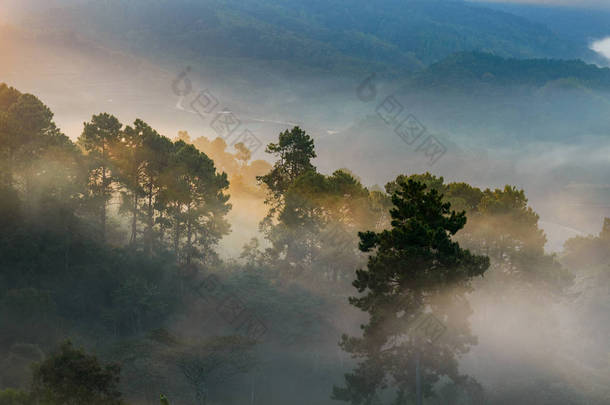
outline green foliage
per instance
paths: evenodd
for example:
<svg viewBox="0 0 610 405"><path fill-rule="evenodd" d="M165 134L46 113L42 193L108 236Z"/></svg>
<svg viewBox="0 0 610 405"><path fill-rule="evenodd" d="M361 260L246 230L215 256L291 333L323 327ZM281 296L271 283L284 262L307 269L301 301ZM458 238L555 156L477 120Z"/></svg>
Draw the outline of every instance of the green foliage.
<svg viewBox="0 0 610 405"><path fill-rule="evenodd" d="M467 319L471 310L464 298L465 293L472 291L471 279L483 275L489 266L489 259L484 256L475 256L451 239L466 223L465 212L456 213L435 189L428 191L426 185L412 179L402 180L397 181L398 188L391 197L394 207L390 212L392 218L391 229L380 232L369 231L360 233L360 247L363 252L371 252L367 268L358 270L353 285L362 295L350 298L350 303L370 315L369 323L362 326L363 337L342 336L342 348L361 360L353 374L346 374L346 388L334 387L333 398L357 404L371 404L383 389L390 387L396 392L398 404L415 386L415 353L419 353L425 366L422 372L425 392L430 396L431 386L443 374L458 382L465 377L458 374L456 357L466 352L476 341L470 333ZM408 332L411 323L429 310L448 327L448 335L438 342L427 345Z"/></svg>
<svg viewBox="0 0 610 405"><path fill-rule="evenodd" d="M311 211L313 207L296 195L288 193L290 189L301 176L311 178L316 177L315 168L311 162L316 156L313 139L304 131L295 126L292 130L280 133L278 144L271 143L266 147L266 152L275 155L278 159L268 174L257 177L258 181L265 185L268 190L268 196L265 202L270 207L266 218L261 222L260 227L268 239L273 243L276 257L285 252L288 262L298 262L303 256L302 249L298 247L299 241L286 243L290 237L289 232L285 232L291 224L301 228L300 232L307 234L313 231L317 220ZM276 220L280 222L279 228L273 225Z"/></svg>
<svg viewBox="0 0 610 405"><path fill-rule="evenodd" d="M572 80L571 87L585 86L589 88L606 90L610 89L610 68L603 68L577 60L527 59L506 59L494 54L478 52L462 52L448 57L437 63L431 65L424 71L414 76L415 87L422 86L432 88L442 87L456 89L463 88L467 89L478 83L485 83L497 86L532 87L541 87L564 79L564 85L569 85L565 80Z"/></svg>
<svg viewBox="0 0 610 405"><path fill-rule="evenodd" d="M589 335L582 339L589 347L606 348L607 322L608 248L610 220L606 220L600 235L568 240L563 261L580 279L574 287L573 275L543 250L546 239L522 189L509 186L499 189L480 189L465 183L449 183L429 173L399 177L382 190L368 190L348 168L326 175L318 172L312 162L316 155L313 139L298 127L285 131L266 150L277 159L274 165L251 159L250 151L238 144L233 154L223 140L191 139L185 131L173 142L139 119L126 128L111 114L98 114L86 125L77 146L56 128L51 111L35 97L0 84L0 277L0 378L3 385L22 389L30 385L29 366L65 336L73 336L124 367L123 389L130 398L157 401L160 389L179 403L194 394L200 403L242 395L253 397L256 378L277 382L302 379L302 368L316 366L306 378L321 391L349 367L335 357L320 360L326 347L336 348L338 333L349 331L351 317L344 298L352 281L360 294L349 301L370 318L362 337L344 337L340 345L360 362L353 373L346 375L346 386L334 389L334 398L362 404L395 396L397 404L410 400L416 352L421 352L426 395L438 390L442 398L473 400L482 387L458 372L458 358L477 342L467 322L472 311L464 296L474 290L501 302L513 292L526 292L521 304L538 324L551 325L544 310L575 287L584 315L581 327ZM96 358L65 344L35 369L33 394L10 390L0 391L0 404L120 403L117 367L101 365ZM266 197L270 213L261 225L266 241L251 240L241 255L246 264L220 260L214 249L229 229L229 177L232 189L249 202ZM201 270L212 271L221 278L223 297L234 297L265 324L266 334L255 340L236 335L244 329L220 315L216 301L190 293ZM407 334L412 319L429 310L449 328L439 341L422 344ZM174 337L170 327L186 327L190 337ZM606 368L605 359L593 359L592 367ZM318 403L314 388L303 401ZM547 386L537 398L559 392ZM273 361L260 363L261 353ZM485 271L485 280L471 282ZM434 382L446 383L440 391ZM110 204L121 201L117 211Z"/></svg>
<svg viewBox="0 0 610 405"><path fill-rule="evenodd" d="M258 178L270 190L266 202L269 207L268 216L259 224L271 246L264 254L258 252L258 246L247 245L244 255L252 261L267 262L289 274L298 274L302 280L308 280L321 289L330 280L333 288L347 287L352 278L353 268L360 264L363 258L357 248L357 230L378 227L388 206L388 199L379 194L369 192L349 170L338 170L328 177L317 172L310 160L316 157L313 140L303 131L297 127L290 131L280 132L278 144L268 144L267 152L274 154L279 158L269 173Z"/></svg>
<svg viewBox="0 0 610 405"><path fill-rule="evenodd" d="M172 256L158 252L153 261L141 253L101 245L82 222L72 217L63 220L54 213L49 217L59 219L59 225L53 223L45 224L43 216L36 225L19 224L14 231L0 239L0 269L5 283L0 291L4 318L13 327L4 329L0 335L12 342L19 338L11 335L20 329L13 329L18 325L22 328L30 327L46 333L53 332L56 317L99 325L120 333L134 332L165 317L177 303L175 299L175 268ZM32 331L33 336L43 336Z"/></svg>
<svg viewBox="0 0 610 405"><path fill-rule="evenodd" d="M299 284L294 282L294 278L283 274L278 275L269 264L260 265L250 264L245 272L243 268L237 266L223 269L222 273L227 275L222 279L223 285L232 293L244 301L245 306L262 321L266 329L262 344L267 344L274 348L287 348L291 350L295 347L305 348L325 340L330 336L334 345L336 338L332 335L341 332L334 329L324 312L331 306L330 297L326 294L321 297L319 293L322 289L313 292Z"/></svg>
<svg viewBox="0 0 610 405"><path fill-rule="evenodd" d="M235 336L211 338L202 342L191 342L174 350L170 355L174 357L182 373L194 391L197 404L204 405L208 403L209 391L215 385L235 375L247 372L256 364L252 351L254 342L244 338Z"/></svg>
<svg viewBox="0 0 610 405"><path fill-rule="evenodd" d="M167 138L162 136L142 120L137 119L132 126L125 127L113 116L105 113L94 116L90 123L85 123L85 128L79 139L79 144L86 154L89 165L89 207L99 215L102 235L105 235L107 204L118 190L122 201L120 212L130 217L129 243L132 249L142 248L150 257L154 248L164 245L167 231L172 232L168 239L178 259L189 264L192 258L205 261L215 257L213 249L223 235L228 233L229 227L224 217L232 207L227 203L229 197L222 192L229 186L226 174L217 173L213 161L193 146L180 140L173 143ZM144 229L140 231L139 226L142 222Z"/></svg>
<svg viewBox="0 0 610 405"><path fill-rule="evenodd" d="M208 256L212 256L212 248L217 244L221 237L229 231L229 225L223 218L232 207L227 202L229 197L222 192L229 187L226 173L220 174L216 173L214 162L194 146L181 141L177 141L170 156L169 165L163 177L166 186L161 195L160 200L166 207L169 220L168 224L171 228L174 251L188 265L193 257L210 262Z"/></svg>
<svg viewBox="0 0 610 405"><path fill-rule="evenodd" d="M277 144L271 143L267 145L266 152L275 155L278 159L269 174L259 177L259 181L267 186L271 193L273 200L279 200L283 194L298 177L310 171L315 171L315 168L311 162L316 156L313 139L304 131L298 127L294 127L291 131L287 130L279 134L279 141Z"/></svg>
<svg viewBox="0 0 610 405"><path fill-rule="evenodd" d="M454 207L465 211L469 220L457 239L462 245L476 253L490 256L492 269L488 274L498 288L497 294L504 294L509 286L520 288L530 285L559 294L566 291L572 284L573 276L553 256L545 254L544 249L546 237L538 225L539 216L528 204L524 191L508 185L501 189L488 189L482 190L464 183L453 183L445 184L443 177L437 177L429 173L421 175L401 176L386 185L386 191L391 192L399 187L399 182L410 180L418 181L444 195L444 199Z"/></svg>
<svg viewBox="0 0 610 405"><path fill-rule="evenodd" d="M585 267L602 265L610 262L610 228L610 218L605 218L603 224L601 232L598 236L589 236L585 237L579 236L570 239L565 242L564 249L564 255L563 260L571 267L575 267L577 264Z"/></svg>
<svg viewBox="0 0 610 405"><path fill-rule="evenodd" d="M106 241L106 227L107 205L112 195L112 187L115 176L111 158L116 145L120 142L122 135L121 133L122 125L117 118L107 113L94 115L89 123L85 123L83 132L79 138L78 143L88 156L89 169L88 184L89 198L92 202L94 211L99 212L99 223L102 240Z"/></svg>
<svg viewBox="0 0 610 405"><path fill-rule="evenodd" d="M0 181L0 189L11 191L15 187L21 191L26 211L30 212L41 203L45 203L52 199L68 202L79 195L81 163L76 149L67 137L61 133L52 120L54 114L39 99L30 94L22 94L13 88L9 88L4 84L0 84L0 96L3 100L3 106L0 110L0 167L2 174Z"/></svg>
<svg viewBox="0 0 610 405"><path fill-rule="evenodd" d="M102 365L95 356L86 354L82 349L75 349L68 340L60 346L59 350L52 354L44 361L35 367L34 374L33 393L37 400L44 404L80 405L85 403L95 405L101 405L122 404L121 397L118 387L120 376L120 368L117 364Z"/></svg>
<svg viewBox="0 0 610 405"><path fill-rule="evenodd" d="M31 397L28 393L8 388L4 390L0 390L0 405L31 405L34 403L31 399Z"/></svg>

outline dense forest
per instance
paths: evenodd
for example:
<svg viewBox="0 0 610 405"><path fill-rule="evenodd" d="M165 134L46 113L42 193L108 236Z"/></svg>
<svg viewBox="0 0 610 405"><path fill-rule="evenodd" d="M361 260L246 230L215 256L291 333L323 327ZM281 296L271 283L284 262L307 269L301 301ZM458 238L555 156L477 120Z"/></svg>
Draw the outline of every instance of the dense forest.
<svg viewBox="0 0 610 405"><path fill-rule="evenodd" d="M189 60L194 64L217 66L237 72L241 69L225 61L239 59L273 68L283 67L300 72L334 71L343 74L350 72L365 73L371 69L392 74L410 72L421 69L456 52L478 50L492 53L505 57L530 58L589 58L594 54L568 36L560 36L545 26L508 13L483 7L471 2L451 0L381 0L374 3L363 0L331 0L302 2L297 0L210 0L200 1L190 0L170 1L113 0L102 2L60 2L51 11L32 15L26 24L44 37L79 32L108 44L116 44L137 54L169 60Z"/></svg>
<svg viewBox="0 0 610 405"><path fill-rule="evenodd" d="M608 403L610 278L610 219L605 220L599 235L569 239L561 256L545 253L546 236L523 190L510 185L500 188L481 188L428 174L403 173L382 187L366 187L349 167L322 174L313 163L319 151L304 127L288 128L265 148L270 161L254 160L244 143L229 145L222 139L192 138L183 130L172 140L139 119L125 125L108 112L94 115L84 125L75 143L54 124L52 111L35 96L1 84L0 95L0 405L59 404L275 404L292 403L413 404L420 388L427 404ZM233 210L258 219L259 236L243 246L239 257L222 257L218 246L230 232L244 232L228 220ZM421 320L436 322L437 335L421 325Z"/></svg>
<svg viewBox="0 0 610 405"><path fill-rule="evenodd" d="M610 90L610 68L604 68L578 60L528 59L505 59L493 54L477 52L462 52L450 56L434 64L415 76L414 80L417 85L433 87L441 85L457 87L472 85L477 82L484 82L500 86L514 86L541 87L559 80L571 80L575 86L579 85L591 89Z"/></svg>

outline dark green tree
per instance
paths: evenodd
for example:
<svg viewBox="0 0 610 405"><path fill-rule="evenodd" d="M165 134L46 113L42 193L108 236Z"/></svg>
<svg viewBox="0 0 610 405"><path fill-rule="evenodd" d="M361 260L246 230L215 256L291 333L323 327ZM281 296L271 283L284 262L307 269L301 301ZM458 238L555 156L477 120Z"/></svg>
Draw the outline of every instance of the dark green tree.
<svg viewBox="0 0 610 405"><path fill-rule="evenodd" d="M116 117L106 113L93 116L90 122L84 124L84 129L77 142L85 152L89 159L89 196L94 204L94 209L99 215L101 237L104 241L106 236L107 210L107 204L112 195L114 180L113 165L112 158L118 144L123 136L122 131L122 125Z"/></svg>
<svg viewBox="0 0 610 405"><path fill-rule="evenodd" d="M285 257L285 262L294 267L296 263L301 263L307 252L307 246L310 242L310 234L315 231L317 219L313 211L315 207L308 200L303 198L298 191L294 193L295 183L300 177L307 178L306 183L317 182L322 176L316 173L316 168L310 161L316 157L313 139L299 127L279 133L278 143L271 143L267 145L266 152L274 155L277 159L269 173L257 177L258 182L265 185L267 190L267 197L264 202L270 207L268 213L258 226L273 246L270 253L276 260L281 256ZM295 233L298 229L299 237L295 239Z"/></svg>
<svg viewBox="0 0 610 405"><path fill-rule="evenodd" d="M39 403L53 405L80 405L84 404L101 405L117 405L122 404L120 392L118 388L120 377L120 367L115 364L102 365L95 356L87 354L81 349L74 348L70 341L63 343L57 351L52 354L45 361L34 367L33 392Z"/></svg>
<svg viewBox="0 0 610 405"><path fill-rule="evenodd" d="M121 193L122 201L121 211L130 215L130 233L129 244L135 245L138 232L139 199L145 194L143 190L144 170L147 163L143 151L143 145L144 133L150 131L155 131L141 120L136 120L133 127L127 126L123 132L121 137L115 148L114 154L115 158L114 160L117 173L117 177L122 187Z"/></svg>
<svg viewBox="0 0 610 405"><path fill-rule="evenodd" d="M121 192L122 202L121 211L130 217L130 244L135 244L139 234L143 234L144 247L150 256L153 243L156 239L155 223L165 208L160 203L159 195L163 186L161 177L168 167L172 144L168 138L162 136L146 123L138 118L132 126L126 126L120 141L114 149L113 162L117 172L117 177L122 187ZM140 223L144 223L144 230L140 231L138 227Z"/></svg>
<svg viewBox="0 0 610 405"><path fill-rule="evenodd" d="M173 246L175 254L185 263L190 263L192 258L197 258L203 261L214 256L213 247L217 244L221 237L229 232L229 225L225 218L231 206L228 202L229 196L223 193L229 186L226 173L217 173L213 161L191 144L187 144L183 141L176 141L173 146L168 168L164 175L166 187L164 189L163 199L171 225Z"/></svg>
<svg viewBox="0 0 610 405"><path fill-rule="evenodd" d="M9 389L0 390L0 405L33 405L34 403L32 399L30 394L25 392L13 389L7 388Z"/></svg>
<svg viewBox="0 0 610 405"><path fill-rule="evenodd" d="M247 372L256 365L256 359L253 352L254 341L238 336L225 336L223 337L213 337L201 342L190 343L173 351L172 356L176 361L181 372L194 391L196 400L199 405L204 405L208 404L211 388L239 374Z"/></svg>
<svg viewBox="0 0 610 405"><path fill-rule="evenodd" d="M299 127L295 127L291 130L287 130L279 134L279 138L278 143L271 143L267 145L266 152L273 155L278 159L269 173L258 177L257 179L268 188L270 194L267 200L271 207L270 216L274 215L282 202L284 194L287 190L298 177L309 171L316 171L315 166L310 161L316 157L313 139L303 130Z"/></svg>
<svg viewBox="0 0 610 405"><path fill-rule="evenodd" d="M32 95L18 93L17 98L11 97L13 102L0 112L0 138L2 154L6 162L5 169L5 177L8 185L13 184L13 175L19 173L24 180L22 186L27 195L29 188L29 163L37 157L44 146L45 135L52 135L58 131L52 120L53 114L39 99Z"/></svg>
<svg viewBox="0 0 610 405"><path fill-rule="evenodd" d="M0 187L14 188L22 197L26 211L30 212L42 202L50 198L70 202L82 192L79 188L81 166L80 155L70 140L58 129L53 121L53 112L37 98L30 94L24 94L1 83L0 88L0 172Z"/></svg>
<svg viewBox="0 0 610 405"><path fill-rule="evenodd" d="M299 127L280 134L278 143L269 144L266 151L276 155L278 159L268 174L258 177L259 182L265 185L268 192L265 202L269 207L268 215L260 222L260 228L272 246L264 255L273 262L274 267L279 267L291 274L306 277L318 287L328 286L328 280L345 282L345 287L349 288L351 274L362 258L357 247L357 231L365 229L375 229L383 215L386 199L379 192L372 193L362 185L358 178L347 169L336 170L330 177L319 173L311 161L316 156L312 139Z"/></svg>
<svg viewBox="0 0 610 405"><path fill-rule="evenodd" d="M487 281L490 293L499 297L505 296L512 290L530 293L530 299L555 299L560 297L573 283L574 276L557 261L555 257L546 253L544 249L547 240L543 230L539 226L539 216L528 204L524 191L508 185L502 189L484 190L477 205L469 214L470 222L459 237L460 243L475 252L487 255L491 260L491 269ZM466 189L458 190L455 185L451 185L453 199L463 195L462 201L469 200L468 196L473 194ZM543 308L546 304L541 302L536 308Z"/></svg>
<svg viewBox="0 0 610 405"><path fill-rule="evenodd" d="M473 255L451 239L466 223L465 212L456 213L436 190L427 191L425 184L411 180L398 182L399 187L392 196L391 229L380 232L360 232L360 250L371 254L367 268L358 270L353 284L361 295L350 299L350 303L370 315L369 323L362 326L363 337L349 337L344 334L340 346L360 361L355 371L346 375L346 387L334 387L332 398L358 404L372 404L384 390L388 389L396 395L396 404L404 404L415 387L416 354L421 356L424 392L430 395L432 384L442 376L448 376L456 382L467 378L458 374L457 356L464 354L477 339L470 334L468 319L471 310L463 295L471 290L471 279L484 274L490 264L487 257ZM447 328L447 333L436 342L422 343L414 333L408 333L413 322L429 311Z"/></svg>
<svg viewBox="0 0 610 405"><path fill-rule="evenodd" d="M267 253L275 264L282 263L283 267L296 269L302 274L322 276L328 279L337 279L339 274L335 267L342 267L341 264L355 265L352 259L358 255L356 237L357 230L368 229L377 221L374 206L376 205L369 192L352 173L346 170L338 170L329 176L318 173L312 161L316 156L313 139L298 126L291 130L280 133L278 143L272 143L267 146L267 152L276 156L277 160L271 170L266 175L258 177L259 182L266 186L268 193L265 203L269 206L268 214L260 224L260 228L273 246ZM337 252L351 259L346 261L337 258ZM332 261L342 263L336 266L329 266ZM360 226L367 221L373 222L365 227ZM303 272L304 268L312 271Z"/></svg>
<svg viewBox="0 0 610 405"><path fill-rule="evenodd" d="M167 219L166 204L162 196L167 187L164 176L170 164L170 159L174 146L170 139L164 136L159 135L156 131L147 129L142 132L142 153L144 161L142 185L144 202L141 208L141 214L144 224L144 248L149 256L152 254L153 248L161 245L163 241L163 233L170 225Z"/></svg>
<svg viewBox="0 0 610 405"><path fill-rule="evenodd" d="M444 201L451 203L452 207L457 210L464 210L469 220L464 228L457 237L457 241L464 247L478 254L484 254L490 258L491 268L487 275L488 287L496 287L493 293L503 295L511 289L523 290L529 288L532 293L534 288L537 296L548 293L560 294L572 285L573 277L553 256L545 253L546 236L539 226L539 216L529 205L524 191L508 185L501 189L488 189L482 190L465 183L453 183L445 184L443 177L437 177L429 173L418 175L398 176L397 180L386 184L386 190L391 193L398 188L398 182L411 179L422 183L444 195Z"/></svg>

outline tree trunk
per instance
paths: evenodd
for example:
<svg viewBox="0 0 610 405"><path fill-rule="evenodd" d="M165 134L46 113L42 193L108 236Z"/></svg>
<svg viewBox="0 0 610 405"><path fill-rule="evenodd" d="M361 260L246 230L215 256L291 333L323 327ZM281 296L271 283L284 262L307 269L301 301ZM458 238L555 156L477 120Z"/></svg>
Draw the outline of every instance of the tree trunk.
<svg viewBox="0 0 610 405"><path fill-rule="evenodd" d="M179 255L179 246L180 232L179 227L180 229L180 223L179 214L176 214L174 221L174 251L176 256L176 260L178 261L180 260Z"/></svg>
<svg viewBox="0 0 610 405"><path fill-rule="evenodd" d="M101 192L102 196L101 211L101 219L100 217L101 225L101 233L102 241L106 241L106 198L107 194L106 175L106 167L102 165L102 188Z"/></svg>
<svg viewBox="0 0 610 405"><path fill-rule="evenodd" d="M153 226L153 221L152 190L152 179L149 183L148 192L147 222L146 241L146 248L149 258L152 254Z"/></svg>
<svg viewBox="0 0 610 405"><path fill-rule="evenodd" d="M192 237L192 233L191 212L191 206L189 203L187 211L187 247L186 264L190 264L191 259Z"/></svg>
<svg viewBox="0 0 610 405"><path fill-rule="evenodd" d="M134 203L133 201L132 214L132 218L131 235L130 242L131 244L135 244L137 236L137 216L138 198L136 192L134 192L133 195Z"/></svg>

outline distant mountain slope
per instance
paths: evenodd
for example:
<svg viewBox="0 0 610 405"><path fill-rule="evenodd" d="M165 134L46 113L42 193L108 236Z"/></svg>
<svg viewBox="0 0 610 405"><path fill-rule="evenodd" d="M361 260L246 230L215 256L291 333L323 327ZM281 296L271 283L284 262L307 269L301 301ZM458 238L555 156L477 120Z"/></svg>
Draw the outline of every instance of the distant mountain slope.
<svg viewBox="0 0 610 405"><path fill-rule="evenodd" d="M58 8L30 20L30 24L45 32L56 30L71 30L125 46L142 54L171 59L179 58L209 63L220 58L239 59L243 62L250 60L294 68L309 68L330 71L371 70L414 71L456 52L478 50L509 57L535 57L576 58L586 53L586 49L561 39L546 27L508 13L458 1L440 0L308 0L109 0Z"/></svg>
<svg viewBox="0 0 610 405"><path fill-rule="evenodd" d="M376 100L370 103L368 112L352 125L336 134L319 139L320 149L336 151L332 163L349 166L353 162L364 165L367 173L379 173L384 169L397 174L401 170L421 171L426 159L416 150L426 137L419 132L410 134L403 124L411 114L425 130L423 134L434 134L446 147L451 157L438 163L442 169L454 172L470 166L472 159L485 161L490 171L497 170L493 158L487 158L487 151L503 151L504 164L512 165L521 155L535 155L534 150L552 154L553 148L557 154L549 161L560 166L565 160L578 167L578 147L596 145L602 150L607 146L610 127L610 69L602 69L577 61L531 60L506 59L484 53L460 53L449 57L412 76L392 91L379 91ZM576 167L565 167L576 178L584 169ZM570 148L570 152L559 152L557 145ZM552 176L566 176L566 172L556 172ZM603 170L599 156L595 164ZM402 140L411 137L411 144ZM590 160L585 166L595 166ZM561 156L573 152L574 156Z"/></svg>
<svg viewBox="0 0 610 405"><path fill-rule="evenodd" d="M578 2L574 2L575 7L555 7L531 4L499 3L483 3L484 6L523 17L535 23L542 24L561 37L578 44L583 47L589 46L592 41L610 36L610 8L603 9L579 8Z"/></svg>
<svg viewBox="0 0 610 405"><path fill-rule="evenodd" d="M610 126L610 69L597 67L580 61L564 61L540 59L523 60L503 58L488 54L472 52L453 55L410 77L401 88L395 92L404 104L422 120L441 132L460 133L473 139L484 139L486 144L509 145L514 142L544 141L571 142L583 136L598 136L607 137Z"/></svg>
<svg viewBox="0 0 610 405"><path fill-rule="evenodd" d="M578 85L593 89L610 90L610 68L602 68L576 60L522 59L507 59L491 54L475 52L458 53L430 66L413 77L413 84L419 87L433 87L438 86L460 88L471 87L482 83L500 86L520 86L541 87L553 82L563 80L565 84L571 82L574 87Z"/></svg>

